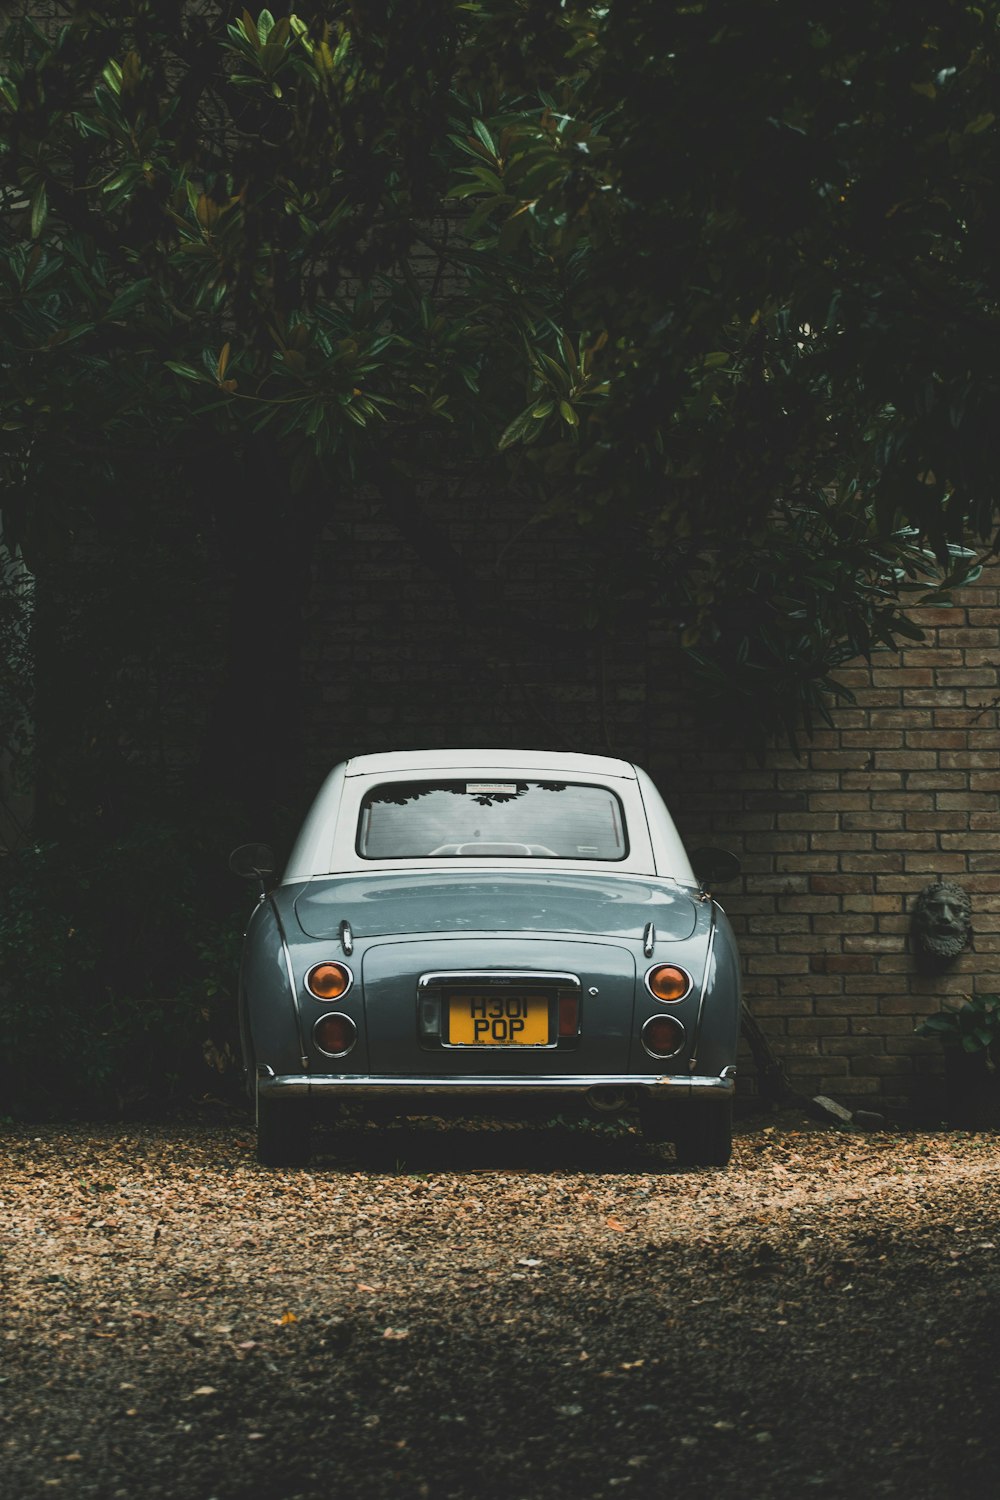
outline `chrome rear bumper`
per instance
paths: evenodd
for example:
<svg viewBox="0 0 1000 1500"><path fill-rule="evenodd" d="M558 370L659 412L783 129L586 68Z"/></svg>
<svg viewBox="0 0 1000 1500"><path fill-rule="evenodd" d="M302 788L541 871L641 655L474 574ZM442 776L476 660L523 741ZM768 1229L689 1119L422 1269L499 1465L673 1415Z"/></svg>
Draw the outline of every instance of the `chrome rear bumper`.
<svg viewBox="0 0 1000 1500"><path fill-rule="evenodd" d="M270 1070L258 1069L258 1089L260 1096L361 1097L368 1095L445 1095L512 1096L544 1093L584 1095L602 1090L629 1090L666 1098L697 1097L716 1098L721 1103L735 1091L735 1067L726 1067L720 1076L640 1074L602 1075L538 1075L452 1076L444 1077L324 1074L272 1074Z"/></svg>

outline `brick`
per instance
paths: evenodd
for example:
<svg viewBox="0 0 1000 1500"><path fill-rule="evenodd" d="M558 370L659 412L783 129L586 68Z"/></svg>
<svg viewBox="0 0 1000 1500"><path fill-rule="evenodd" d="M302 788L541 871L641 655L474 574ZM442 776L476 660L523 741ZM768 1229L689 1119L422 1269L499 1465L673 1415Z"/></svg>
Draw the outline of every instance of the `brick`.
<svg viewBox="0 0 1000 1500"><path fill-rule="evenodd" d="M850 1022L846 1016L803 1016L788 1018L788 1035L834 1036L832 1035L845 1036L848 1032Z"/></svg>
<svg viewBox="0 0 1000 1500"><path fill-rule="evenodd" d="M815 1003L815 1009L817 1016L836 1016L859 1017L866 1016L870 1013L871 1005L863 996L847 995L818 997Z"/></svg>
<svg viewBox="0 0 1000 1500"><path fill-rule="evenodd" d="M778 982L776 991L781 997L781 1007L786 1008L792 1004L804 1005L805 1009L801 1013L812 1014L812 1006L817 997L842 994L844 987L842 976L804 974L799 976L782 976ZM810 997L804 1001L797 998L804 996ZM789 1013L786 1009L782 1009L782 1013Z"/></svg>
<svg viewBox="0 0 1000 1500"><path fill-rule="evenodd" d="M879 770L892 770L897 769L909 772L921 770L933 770L940 764L937 752L922 750L913 750L909 748L903 751L875 751L875 767Z"/></svg>
<svg viewBox="0 0 1000 1500"><path fill-rule="evenodd" d="M850 813L842 815L841 826L846 831L859 831L898 830L904 821L898 813L890 811L877 812L867 809L864 813Z"/></svg>
<svg viewBox="0 0 1000 1500"><path fill-rule="evenodd" d="M807 953L810 957L819 953L834 953L840 951L841 935L835 930L820 932L811 930L804 934L790 934L780 939L780 947L783 952Z"/></svg>
<svg viewBox="0 0 1000 1500"><path fill-rule="evenodd" d="M879 1013L888 1016L906 1015L914 1018L914 1026L920 1017L934 1013L941 1008L939 997L933 996L905 995L907 996L884 996L879 1003Z"/></svg>
<svg viewBox="0 0 1000 1500"><path fill-rule="evenodd" d="M906 745L915 749L927 749L939 752L943 750L959 751L967 749L969 741L969 733L954 730L948 731L937 729L908 730L905 736Z"/></svg>
<svg viewBox="0 0 1000 1500"><path fill-rule="evenodd" d="M911 790L919 790L940 791L960 793L964 791L967 785L967 778L961 771L945 771L939 770L931 772L921 770L912 772L907 779L907 787Z"/></svg>
<svg viewBox="0 0 1000 1500"><path fill-rule="evenodd" d="M795 833L789 831L774 833L756 833L748 834L745 840L745 847L748 851L781 853L803 851L809 847L809 837L804 833Z"/></svg>
<svg viewBox="0 0 1000 1500"><path fill-rule="evenodd" d="M904 833L878 833L875 838L875 846L877 850L920 850L925 851L937 848L938 842L937 835L930 833L902 832Z"/></svg>
<svg viewBox="0 0 1000 1500"><path fill-rule="evenodd" d="M808 973L808 959L804 956L772 955L765 957L750 957L747 963L747 971L752 974L762 972L772 975Z"/></svg>
<svg viewBox="0 0 1000 1500"><path fill-rule="evenodd" d="M943 687L959 686L964 687L981 687L989 688L996 685L996 672L992 669L982 668L946 669L938 672L936 680Z"/></svg>
<svg viewBox="0 0 1000 1500"><path fill-rule="evenodd" d="M845 857L831 852L826 853L792 854L780 856L780 866L783 871L794 872L833 872Z"/></svg>
<svg viewBox="0 0 1000 1500"><path fill-rule="evenodd" d="M874 1057L885 1057L885 1039L880 1036L869 1036L853 1034L846 1037L831 1037L823 1039L820 1044L822 1053L836 1053L847 1058ZM852 1067L852 1071L863 1071L856 1069Z"/></svg>
<svg viewBox="0 0 1000 1500"><path fill-rule="evenodd" d="M904 688L901 696L904 705L915 708L922 707L937 709L945 707L958 707L965 703L963 692L960 688L935 688L931 690L915 688Z"/></svg>
<svg viewBox="0 0 1000 1500"><path fill-rule="evenodd" d="M966 618L965 611L959 607L917 606L907 611L909 617L916 624L924 628L932 627L937 625L952 626L958 623L964 624Z"/></svg>
<svg viewBox="0 0 1000 1500"><path fill-rule="evenodd" d="M824 874L817 874L810 877L808 887L811 892L822 894L838 894L870 892L873 888L872 877L862 875Z"/></svg>
<svg viewBox="0 0 1000 1500"><path fill-rule="evenodd" d="M852 851L861 852L871 850L873 843L871 832L841 832L837 833L816 833L810 837L810 848L819 851Z"/></svg>
<svg viewBox="0 0 1000 1500"><path fill-rule="evenodd" d="M898 707L901 696L899 689L866 687L860 686L853 690L857 705L867 711L877 708L887 708Z"/></svg>
<svg viewBox="0 0 1000 1500"><path fill-rule="evenodd" d="M857 973L874 971L874 960L870 955L845 953L839 954L819 954L812 958L809 966L814 973Z"/></svg>
<svg viewBox="0 0 1000 1500"><path fill-rule="evenodd" d="M751 916L748 920L748 930L753 933L773 933L786 936L795 933L809 932L809 917L805 915L794 915L780 914L772 916Z"/></svg>
<svg viewBox="0 0 1000 1500"><path fill-rule="evenodd" d="M842 785L847 790L865 789L873 794L881 792L899 792L903 789L902 777L898 772L868 770L863 772L845 772L842 777Z"/></svg>
<svg viewBox="0 0 1000 1500"><path fill-rule="evenodd" d="M750 1008L754 1016L763 1021L769 1018L811 1014L812 1006L810 1001L785 998L780 1001L765 999L755 998Z"/></svg>
<svg viewBox="0 0 1000 1500"><path fill-rule="evenodd" d="M899 665L891 667L880 667L872 670L872 681L876 687L924 688L932 686L934 680L934 675L929 668L905 668Z"/></svg>
<svg viewBox="0 0 1000 1500"><path fill-rule="evenodd" d="M845 853L840 856L840 867L845 872L877 872L881 874L902 870L905 856L890 851L872 854Z"/></svg>
<svg viewBox="0 0 1000 1500"><path fill-rule="evenodd" d="M949 831L959 829L967 825L972 825L974 817L985 817L985 814L967 815L940 811L932 813L911 813L905 815L904 821L906 830ZM1000 817L997 817L997 826L1000 827Z"/></svg>
<svg viewBox="0 0 1000 1500"><path fill-rule="evenodd" d="M993 624L978 627L953 629L948 632L947 643L948 647L959 646L966 646L987 650L1000 646L1000 631Z"/></svg>
<svg viewBox="0 0 1000 1500"><path fill-rule="evenodd" d="M804 832L821 831L833 831L837 829L839 820L836 813L828 812L815 812L813 813L777 814L777 820L778 828Z"/></svg>
<svg viewBox="0 0 1000 1500"><path fill-rule="evenodd" d="M910 1058L903 1056L856 1056L851 1059L851 1070L853 1075L858 1076L873 1075L877 1077L912 1073L912 1063Z"/></svg>
<svg viewBox="0 0 1000 1500"><path fill-rule="evenodd" d="M843 899L842 904L844 912L873 913L891 912L900 910L901 897L894 895L846 895Z"/></svg>
<svg viewBox="0 0 1000 1500"><path fill-rule="evenodd" d="M780 792L773 791L769 792L751 792L746 794L745 803L748 811L782 812L797 811L805 812L808 808L808 799L806 793Z"/></svg>
<svg viewBox="0 0 1000 1500"><path fill-rule="evenodd" d="M788 1070L801 1075L810 1075L814 1080L817 1074L825 1078L837 1079L837 1089L841 1089L840 1078L848 1072L847 1059L830 1056L795 1056L792 1067ZM779 1044L775 1049L781 1056L781 1048L786 1044L784 1039L779 1039ZM808 1092L820 1092L825 1091L811 1084Z"/></svg>
<svg viewBox="0 0 1000 1500"><path fill-rule="evenodd" d="M965 855L952 853L943 853L935 850L928 853L917 853L903 856L905 870L909 873L914 872L925 872L929 875L951 875L964 871L966 864Z"/></svg>
<svg viewBox="0 0 1000 1500"><path fill-rule="evenodd" d="M995 751L945 751L940 754L938 762L940 769L944 769L1000 771L1000 758Z"/></svg>
<svg viewBox="0 0 1000 1500"><path fill-rule="evenodd" d="M747 882L747 889L755 894L768 892L783 895L805 892L809 887L806 875L792 874L754 874Z"/></svg>
<svg viewBox="0 0 1000 1500"><path fill-rule="evenodd" d="M845 749L861 749L866 751L903 749L904 737L902 731L874 730L865 730L860 732L848 732L840 735L840 744Z"/></svg>
<svg viewBox="0 0 1000 1500"><path fill-rule="evenodd" d="M849 932L861 932L874 930L875 918L869 914L860 913L850 914L842 913L835 916L816 914L813 919L814 929L819 933L830 931L843 935Z"/></svg>
<svg viewBox="0 0 1000 1500"><path fill-rule="evenodd" d="M848 793L840 791L835 793L819 793L810 798L810 806L817 812L831 811L836 813L863 812L871 805L871 797L866 793Z"/></svg>
<svg viewBox="0 0 1000 1500"><path fill-rule="evenodd" d="M820 1045L818 1039L804 1036L795 1037L791 1035L785 1035L776 1039L774 1050L782 1057L794 1058L796 1067L801 1059L807 1057L820 1058Z"/></svg>
<svg viewBox="0 0 1000 1500"><path fill-rule="evenodd" d="M910 667L926 667L936 671L942 667L955 667L964 665L964 652L958 648L948 649L942 645L905 648L901 654L902 665Z"/></svg>

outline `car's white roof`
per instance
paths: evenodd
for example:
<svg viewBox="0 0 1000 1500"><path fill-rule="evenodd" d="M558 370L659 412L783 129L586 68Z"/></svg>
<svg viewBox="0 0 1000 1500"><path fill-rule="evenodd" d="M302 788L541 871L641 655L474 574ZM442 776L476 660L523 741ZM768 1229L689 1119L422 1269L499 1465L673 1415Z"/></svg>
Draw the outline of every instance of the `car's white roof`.
<svg viewBox="0 0 1000 1500"><path fill-rule="evenodd" d="M371 754L352 758L346 762L346 776L397 774L408 772L471 770L480 768L532 771L544 773L595 775L636 780L636 771L630 763L614 758L587 754L515 749L432 749L413 751Z"/></svg>
<svg viewBox="0 0 1000 1500"><path fill-rule="evenodd" d="M336 874L406 869L442 869L440 858L430 856L405 862L361 858L356 849L358 822L365 793L377 784L432 778L459 779L472 773L474 779L487 777L571 781L610 786L624 807L630 847L626 859L609 861L532 858L524 863L533 870L590 873L604 869L622 875L658 875L689 886L697 884L684 848L658 790L643 769L616 758L576 753L495 748L491 749L437 749L364 755L336 765L324 782L302 826L282 879L285 884ZM456 857L447 866L482 871L483 859ZM504 859L502 867L508 871L518 866L517 859Z"/></svg>

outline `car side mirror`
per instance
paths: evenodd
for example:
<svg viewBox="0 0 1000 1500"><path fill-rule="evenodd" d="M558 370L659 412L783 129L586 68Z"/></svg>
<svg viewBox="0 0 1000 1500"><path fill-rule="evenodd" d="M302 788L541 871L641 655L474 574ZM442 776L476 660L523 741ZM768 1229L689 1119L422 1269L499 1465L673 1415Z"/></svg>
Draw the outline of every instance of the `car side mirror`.
<svg viewBox="0 0 1000 1500"><path fill-rule="evenodd" d="M741 862L737 856L727 850L711 846L697 848L691 855L691 863L697 878L702 885L707 887L733 880L741 873Z"/></svg>
<svg viewBox="0 0 1000 1500"><path fill-rule="evenodd" d="M248 843L237 848L231 853L228 863L230 870L240 878L262 880L274 873L276 866L275 854L269 845L262 843Z"/></svg>

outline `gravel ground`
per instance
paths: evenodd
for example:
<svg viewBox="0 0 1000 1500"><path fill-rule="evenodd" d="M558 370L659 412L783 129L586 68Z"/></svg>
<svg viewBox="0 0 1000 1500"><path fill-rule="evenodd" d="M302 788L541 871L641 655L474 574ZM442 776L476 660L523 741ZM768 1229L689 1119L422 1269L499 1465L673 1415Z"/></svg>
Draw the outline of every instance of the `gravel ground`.
<svg viewBox="0 0 1000 1500"><path fill-rule="evenodd" d="M117 1500L318 1500L329 1495L422 1500L474 1497L627 1497L992 1496L999 1494L1000 1137L955 1134L845 1136L784 1115L742 1127L728 1172L677 1173L668 1148L647 1147L628 1130L431 1124L348 1130L329 1138L310 1171L267 1171L255 1165L247 1126L231 1120L150 1127L14 1127L0 1140L1 1494L4 1500L60 1495Z"/></svg>

